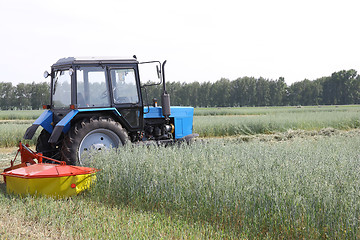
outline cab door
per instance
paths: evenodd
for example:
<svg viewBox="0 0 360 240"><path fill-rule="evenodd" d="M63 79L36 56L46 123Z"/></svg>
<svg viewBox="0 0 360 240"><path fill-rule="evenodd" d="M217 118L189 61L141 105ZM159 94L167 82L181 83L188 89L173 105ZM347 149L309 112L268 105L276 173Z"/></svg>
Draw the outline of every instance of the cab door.
<svg viewBox="0 0 360 240"><path fill-rule="evenodd" d="M124 119L129 128L134 131L138 131L143 129L143 106L140 91L140 85L136 65L132 66L124 67L112 67L108 69L108 73L109 73L112 91L112 96L114 105Z"/></svg>

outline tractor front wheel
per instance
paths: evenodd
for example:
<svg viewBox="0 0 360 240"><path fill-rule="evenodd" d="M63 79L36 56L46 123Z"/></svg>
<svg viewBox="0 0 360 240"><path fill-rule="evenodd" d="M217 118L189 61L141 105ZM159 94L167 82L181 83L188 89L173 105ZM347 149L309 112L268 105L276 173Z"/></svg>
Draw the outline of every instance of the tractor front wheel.
<svg viewBox="0 0 360 240"><path fill-rule="evenodd" d="M62 156L62 160L66 161L68 164L77 165L84 165L86 162L86 154L91 150L98 150L98 151L111 148L111 147L116 148L125 144L128 140L128 135L127 133L118 122L116 122L110 118L92 118L88 119L84 119L74 124L64 138L61 152Z"/></svg>

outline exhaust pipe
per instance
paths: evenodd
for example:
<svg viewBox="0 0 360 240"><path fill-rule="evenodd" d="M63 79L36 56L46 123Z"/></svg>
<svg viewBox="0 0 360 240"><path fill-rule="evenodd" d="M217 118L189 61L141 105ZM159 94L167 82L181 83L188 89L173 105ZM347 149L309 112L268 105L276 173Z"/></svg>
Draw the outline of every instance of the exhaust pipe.
<svg viewBox="0 0 360 240"><path fill-rule="evenodd" d="M165 69L166 60L165 60L162 65L162 71L163 89L163 93L161 97L162 107L162 113L165 118L166 121L169 122L169 116L171 115L170 104L170 96L167 92L166 89L165 74L164 67Z"/></svg>

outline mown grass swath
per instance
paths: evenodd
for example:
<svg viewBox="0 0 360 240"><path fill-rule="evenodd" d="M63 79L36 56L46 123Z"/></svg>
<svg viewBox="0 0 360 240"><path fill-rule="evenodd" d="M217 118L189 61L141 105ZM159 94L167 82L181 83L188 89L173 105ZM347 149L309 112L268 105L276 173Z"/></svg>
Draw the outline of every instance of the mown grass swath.
<svg viewBox="0 0 360 240"><path fill-rule="evenodd" d="M190 146L170 147L130 147L117 151L112 151L93 156L92 164L96 167L104 169L98 174L98 181L93 193L97 200L113 204L130 205L141 209L162 211L167 214L180 216L202 222L210 223L220 229L251 238L261 238L265 237L295 239L304 238L308 239L321 238L341 239L358 237L360 201L360 164L358 149L360 138L358 134L350 136L325 137L317 140L305 140L298 138L293 141L277 142L279 143L253 141L249 143L234 140L214 140L204 143L196 143Z"/></svg>
<svg viewBox="0 0 360 240"><path fill-rule="evenodd" d="M360 112L360 105L344 105L340 106L328 105L322 106L297 106L263 107L225 107L213 108L215 107L209 108L195 108L194 116L208 116L229 115L264 115L284 113L295 113L318 112L336 112L340 113L345 112Z"/></svg>

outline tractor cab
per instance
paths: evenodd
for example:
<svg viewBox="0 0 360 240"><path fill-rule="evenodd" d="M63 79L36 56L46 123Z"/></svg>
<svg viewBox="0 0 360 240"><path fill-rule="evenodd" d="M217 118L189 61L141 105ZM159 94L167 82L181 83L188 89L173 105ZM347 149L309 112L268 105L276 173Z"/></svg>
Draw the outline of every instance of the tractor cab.
<svg viewBox="0 0 360 240"><path fill-rule="evenodd" d="M51 77L51 102L50 106L53 110L56 123L62 119L67 113L73 109L89 109L93 112L97 110L101 111L105 108L115 108L120 114L121 123L127 126L125 127L134 131L139 130L143 128L143 103L141 95L139 74L138 71L138 61L135 59L113 59L115 60L76 58L66 58L58 60L52 67ZM50 74L45 73L45 76Z"/></svg>

